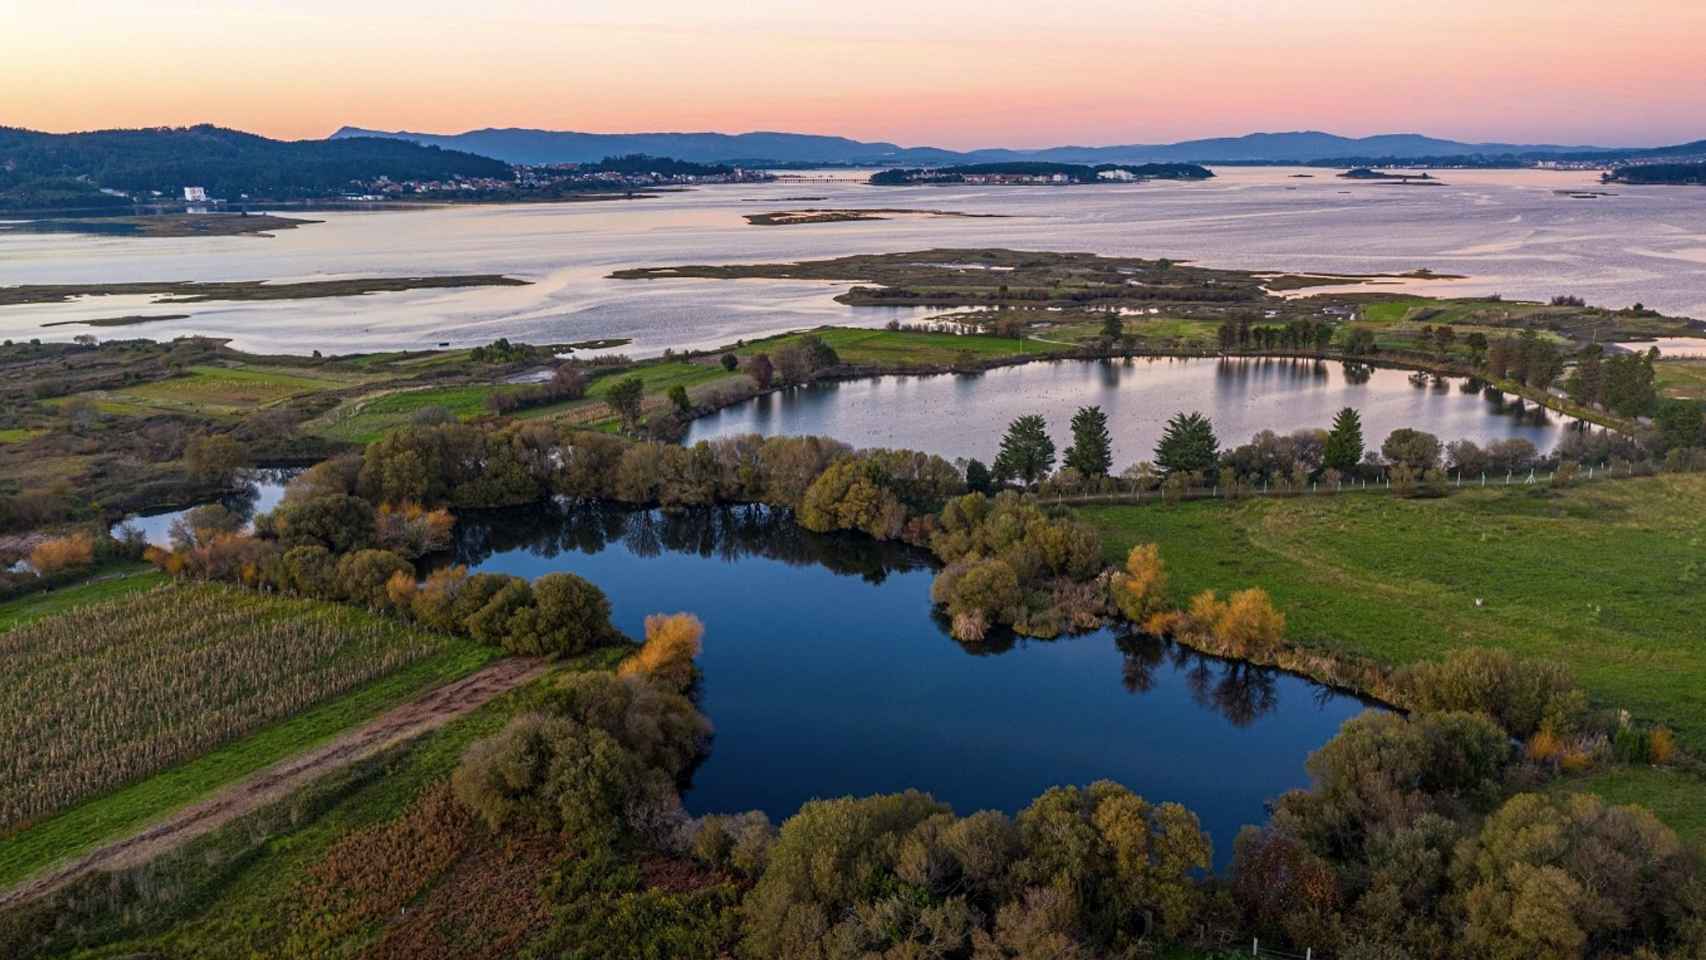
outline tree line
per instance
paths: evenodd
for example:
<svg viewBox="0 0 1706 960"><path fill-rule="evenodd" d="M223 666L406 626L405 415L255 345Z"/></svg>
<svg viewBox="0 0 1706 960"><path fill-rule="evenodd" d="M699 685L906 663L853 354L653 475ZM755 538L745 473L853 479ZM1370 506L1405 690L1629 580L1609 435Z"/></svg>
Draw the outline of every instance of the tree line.
<svg viewBox="0 0 1706 960"><path fill-rule="evenodd" d="M1412 428L1397 428L1375 448L1365 441L1360 413L1352 407L1342 408L1328 429L1301 429L1285 435L1264 429L1243 445L1223 448L1210 419L1200 412L1181 412L1170 418L1154 448L1153 458L1112 475L1112 439L1107 416L1098 405L1079 408L1070 422L1071 443L1061 456L1041 414L1022 415L1010 423L989 466L974 458L963 468L970 489L988 491L1009 485L1056 494L1160 491L1174 496L1211 486L1231 497L1260 488L1300 492L1317 483L1333 487L1360 480L1384 479L1401 492L1443 492L1446 482L1561 467L1567 474L1584 467L1623 466L1630 472L1706 470L1706 417L1697 405L1680 404L1654 429L1636 437L1582 427L1567 434L1554 450L1544 454L1525 438L1507 438L1483 444L1467 439L1443 442L1434 434Z"/></svg>

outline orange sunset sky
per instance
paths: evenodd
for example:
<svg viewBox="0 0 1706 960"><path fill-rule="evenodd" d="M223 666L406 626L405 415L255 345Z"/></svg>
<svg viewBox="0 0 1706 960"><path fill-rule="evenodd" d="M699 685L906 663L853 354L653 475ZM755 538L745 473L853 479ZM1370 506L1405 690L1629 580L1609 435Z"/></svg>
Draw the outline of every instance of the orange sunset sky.
<svg viewBox="0 0 1706 960"><path fill-rule="evenodd" d="M1352 135L1412 131L1465 140L1646 145L1706 138L1706 2L1659 0L1432 0L1428 2L1205 0L859 0L832 5L766 0L379 2L308 0L222 3L0 0L0 124L51 130L212 122L285 138L323 137L342 124L448 133L491 125L611 132L655 130L789 130L952 147L1130 143L1306 128Z"/></svg>

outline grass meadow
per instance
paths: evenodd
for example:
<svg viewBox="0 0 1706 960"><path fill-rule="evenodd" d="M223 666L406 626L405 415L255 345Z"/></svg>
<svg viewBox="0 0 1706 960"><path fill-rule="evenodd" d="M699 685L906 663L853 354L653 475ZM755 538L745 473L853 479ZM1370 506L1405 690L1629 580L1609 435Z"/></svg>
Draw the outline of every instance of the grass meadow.
<svg viewBox="0 0 1706 960"><path fill-rule="evenodd" d="M1180 599L1203 589L1265 588L1288 617L1288 636L1309 646L1367 656L1392 665L1439 658L1454 648L1483 645L1567 663L1596 702L1672 726L1695 753L1706 749L1706 476L1668 475L1579 486L1559 493L1548 489L1463 490L1443 499L1413 500L1367 495L1083 508L1081 514L1101 529L1110 561L1119 560L1134 543L1157 542Z"/></svg>
<svg viewBox="0 0 1706 960"><path fill-rule="evenodd" d="M1111 562L1137 543L1158 542L1177 599L1207 588L1224 591L1254 586L1268 590L1287 617L1287 635L1310 647L1365 656L1389 665L1436 659L1457 647L1482 646L1565 662L1596 703L1671 726L1694 756L1706 753L1706 501L1706 476L1668 475L1580 486L1563 492L1535 489L1461 491L1441 500L1411 500L1360 494L1280 500L1213 501L1085 508L1079 512L1099 527ZM1647 806L1688 841L1706 846L1706 781L1690 770L1620 765L1555 782L1550 789L1588 791L1612 803Z"/></svg>

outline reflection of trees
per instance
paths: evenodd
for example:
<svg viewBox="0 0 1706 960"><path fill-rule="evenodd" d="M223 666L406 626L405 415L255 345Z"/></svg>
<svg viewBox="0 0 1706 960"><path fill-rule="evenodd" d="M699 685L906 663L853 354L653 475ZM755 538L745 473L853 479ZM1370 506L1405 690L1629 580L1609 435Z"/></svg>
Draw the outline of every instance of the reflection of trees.
<svg viewBox="0 0 1706 960"><path fill-rule="evenodd" d="M303 471L298 468L257 468L243 472L240 486L220 498L218 502L245 524L253 520L262 492L262 485L281 487Z"/></svg>
<svg viewBox="0 0 1706 960"><path fill-rule="evenodd" d="M820 566L840 575L856 575L872 583L881 583L890 572L927 568L932 563L925 553L901 544L880 542L858 534L816 534L796 524L789 512L758 505L706 507L675 511L638 510L613 504L558 501L544 505L502 510L472 511L460 517L451 562L477 567L496 553L522 550L547 559L569 551L592 555L616 545L639 557L655 557L668 553L693 555L733 562L745 557L760 557L798 566Z"/></svg>
<svg viewBox="0 0 1706 960"><path fill-rule="evenodd" d="M1201 705L1216 710L1235 726L1245 728L1277 707L1276 671L1240 661L1218 661L1219 677L1213 684L1200 689L1192 685L1193 699ZM1189 676L1195 678L1199 674L1194 670Z"/></svg>
<svg viewBox="0 0 1706 960"><path fill-rule="evenodd" d="M1156 684L1156 669L1166 661L1168 643L1164 639L1146 633L1128 632L1117 637L1116 642L1124 657L1122 672L1122 682L1127 691L1135 694L1149 692Z"/></svg>
<svg viewBox="0 0 1706 960"><path fill-rule="evenodd" d="M245 481L241 487L221 497L219 503L234 515L241 523L246 524L252 520L260 495L260 487L254 481Z"/></svg>
<svg viewBox="0 0 1706 960"><path fill-rule="evenodd" d="M1126 632L1116 641L1123 654L1122 683L1129 692L1140 695L1155 688L1159 669L1167 665L1181 675L1195 703L1222 715L1235 726L1246 727L1278 707L1277 679L1280 672L1243 661L1221 659L1197 652L1169 640L1137 632Z"/></svg>

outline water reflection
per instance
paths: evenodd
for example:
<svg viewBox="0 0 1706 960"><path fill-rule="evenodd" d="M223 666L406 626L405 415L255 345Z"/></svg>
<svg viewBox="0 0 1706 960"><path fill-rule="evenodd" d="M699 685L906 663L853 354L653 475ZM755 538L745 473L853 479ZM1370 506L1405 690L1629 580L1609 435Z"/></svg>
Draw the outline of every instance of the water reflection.
<svg viewBox="0 0 1706 960"><path fill-rule="evenodd" d="M1216 712L1238 728L1247 727L1276 709L1279 701L1278 684L1281 671L1241 661L1226 660L1198 652L1169 640L1142 633L1130 632L1118 636L1117 644L1124 658L1122 665L1122 683L1128 692L1138 695L1152 690L1157 682L1157 669L1169 668L1182 674L1195 704Z"/></svg>
<svg viewBox="0 0 1706 960"><path fill-rule="evenodd" d="M465 515L451 561L532 578L553 571L577 572L609 595L617 627L637 637L647 613L689 610L706 623L700 702L717 729L714 749L693 775L685 801L693 813L754 809L785 818L810 798L923 788L963 811L991 808L1015 812L1050 785L1114 778L1155 801L1176 800L1199 812L1224 866L1239 825L1261 821L1267 799L1305 783L1304 759L1365 705L1350 697L1279 671L1208 657L1160 639L1109 629L1046 641L998 635L971 647L952 640L928 597L935 564L921 552L856 536L822 536L797 528L786 513L758 507L727 507L674 513L561 503L542 510Z"/></svg>
<svg viewBox="0 0 1706 960"><path fill-rule="evenodd" d="M651 558L671 552L731 563L753 556L794 566L817 566L839 575L855 576L871 584L881 584L891 572L932 569L929 554L901 543L884 543L853 534L816 534L795 523L790 512L759 505L705 507L679 511L635 510L618 504L559 501L537 507L471 512L461 517L450 556L442 560L478 569L495 555L520 551L545 560L570 552L592 556L614 546L636 557Z"/></svg>
<svg viewBox="0 0 1706 960"><path fill-rule="evenodd" d="M1355 364L1284 358L1144 359L1091 361L1066 360L1039 362L970 375L896 376L813 385L759 397L693 422L688 441L739 433L828 435L860 447L906 447L956 457L992 458L1005 425L1022 414L1042 413L1058 444L1065 445L1072 414L1082 405L1099 404L1109 417L1116 469L1150 458L1167 419L1177 412L1195 410L1208 414L1224 447L1243 444L1262 429L1284 433L1303 428L1326 428L1340 409L1350 405L1361 412L1365 439L1375 448L1395 429L1406 427L1432 432L1445 441L1469 439L1481 444L1505 438L1526 438L1544 453L1555 445L1560 429L1540 406L1477 401L1471 381L1420 374L1413 383L1409 372Z"/></svg>
<svg viewBox="0 0 1706 960"><path fill-rule="evenodd" d="M259 514L272 511L282 499L285 487L291 478L301 472L299 468L261 468L248 471L242 484L235 490L212 502L223 506L238 518L245 527ZM117 537L126 525L141 531L150 545L171 547L170 532L172 524L190 511L206 504L197 504L181 509L129 516L112 527L112 534Z"/></svg>

